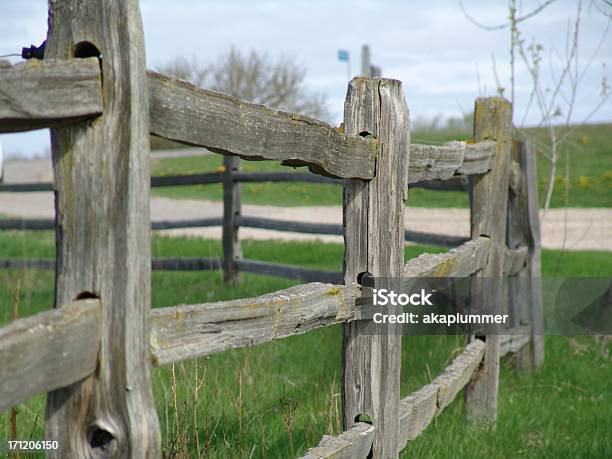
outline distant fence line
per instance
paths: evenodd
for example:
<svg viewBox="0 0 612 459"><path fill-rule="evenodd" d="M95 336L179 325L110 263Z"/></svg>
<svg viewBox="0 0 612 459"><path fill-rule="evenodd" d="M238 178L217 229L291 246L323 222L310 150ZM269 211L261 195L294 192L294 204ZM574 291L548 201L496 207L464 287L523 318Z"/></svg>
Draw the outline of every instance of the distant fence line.
<svg viewBox="0 0 612 459"><path fill-rule="evenodd" d="M226 172L217 172L151 177L151 187L188 186L214 184L224 184L224 188L229 184L275 182L298 182L326 184L344 186L346 180L327 177L308 172L243 172L233 166L226 167ZM151 229L156 230L213 227L222 226L227 233L238 232L240 227L246 227L279 231L323 235L343 235L343 225L281 220L243 216L237 208L233 210L236 216L232 225L226 224L230 214L224 212L224 216L216 218L156 221L151 223ZM323 270L309 269L283 264L249 260L234 263L231 273L225 270L225 280L232 280L236 269L247 272L279 276L306 282L315 281L338 283L342 278L342 272L331 272ZM217 269L219 266L206 258L194 259L185 258L180 260L175 259L171 262L157 258L152 264L153 270L204 270ZM453 247L466 242L468 238L415 231L405 230L405 240L409 242ZM467 176L458 175L446 180L433 179L408 184L408 188L417 188L446 191L468 191ZM24 219L6 218L0 220L0 230L55 230L55 221L51 219ZM0 192L36 192L53 191L53 183L2 183L0 187ZM55 269L52 260L36 260L29 263L23 260L0 260L0 266L17 268L25 266L36 267L40 269ZM232 254L224 255L225 262L221 262L220 266L230 267ZM236 164L241 160L229 157L229 164ZM224 238L234 238L230 233ZM425 150L430 146L418 146ZM443 147L431 147L438 151ZM241 192L238 186L234 193Z"/></svg>
<svg viewBox="0 0 612 459"><path fill-rule="evenodd" d="M67 8L62 2L50 2L50 26L44 61L14 67L0 63L0 133L53 127L53 154L55 159L57 260L20 260L56 268L54 309L12 322L0 329L0 412L41 393L47 393L46 433L60 448L46 453L55 458L107 456L161 457L160 428L153 398L151 372L161 365L304 333L333 323L344 326L342 353L342 434L324 438L306 453L306 458L393 458L449 405L464 387L466 416L471 423L490 425L496 421L500 357L514 351L520 366L539 366L543 357L539 227L534 153L528 144L512 141L512 106L502 98L480 98L476 101L474 143L453 142L439 147L410 144L409 115L399 80L356 78L349 83L342 132L318 120L270 109L196 87L188 83L146 71L143 54L144 42L137 2L86 0ZM344 179L343 228L345 252L342 283L311 282L255 298L151 309L151 268L223 269L228 281L242 271L306 278L321 275L310 270L242 259L237 227L248 224L280 228L280 222L240 216L240 174L238 158L280 161L283 165L308 167L313 173ZM514 313L521 336L473 336L460 355L432 382L400 399L401 325L375 324L362 315L360 281L366 273L379 278L469 276L473 307L477 298ZM224 259L151 259L148 144L150 133L225 155L223 239ZM426 254L404 261L406 184L434 180L456 180L457 176L470 176L471 239L442 254ZM529 279L530 290L517 289L521 277ZM504 275L509 278L508 293L501 286ZM483 290L477 290L483 278L489 279Z"/></svg>

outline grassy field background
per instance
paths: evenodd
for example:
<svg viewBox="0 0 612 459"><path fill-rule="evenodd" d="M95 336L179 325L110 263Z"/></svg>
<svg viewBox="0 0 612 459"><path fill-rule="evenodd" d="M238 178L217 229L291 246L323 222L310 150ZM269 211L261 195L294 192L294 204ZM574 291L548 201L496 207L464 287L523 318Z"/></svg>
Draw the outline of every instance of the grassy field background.
<svg viewBox="0 0 612 459"><path fill-rule="evenodd" d="M564 207L566 189L569 207L612 207L612 145L610 139L612 132L612 124L578 126L570 136L565 150L561 151L555 178L555 188L551 207ZM243 202L251 204L263 204L285 206L341 205L342 191L340 186L294 182L290 183L243 183ZM153 171L154 175L168 175L222 171L222 158L219 154L202 157L170 158L161 160L154 164ZM468 207L467 195L462 192L437 192L413 188L409 193L408 205L419 207ZM153 195L180 198L222 200L222 188L220 184L183 187L155 188ZM455 129L438 129L412 133L412 141L416 143L439 144L449 140L465 140L468 136L467 132ZM291 169L269 161L242 161L243 171L287 171ZM550 163L541 152L538 157L538 182L541 198L550 170ZM543 129L529 129L525 132L533 138L540 149L548 144ZM300 172L306 169L298 168Z"/></svg>
<svg viewBox="0 0 612 459"><path fill-rule="evenodd" d="M323 434L335 434L340 430L340 367L341 327L331 326L305 335L189 361L154 371L154 391L162 432L165 457L209 457L289 458L297 456L318 442ZM548 337L546 361L543 367L532 375L514 373L509 357L502 362L497 430L477 431L463 424L461 397L420 437L405 449L404 457L610 457L612 453L612 392L608 386L612 376L612 341L603 339ZM219 272L153 272L153 306L157 307L254 296L295 285L293 281L247 274L241 283L223 286ZM404 396L427 383L459 353L464 345L464 337L407 337L403 342L401 392ZM53 294L53 273L35 270L0 270L0 322L9 323L16 284L20 283L20 309L23 317L50 308ZM244 241L244 257L333 270L341 270L343 248L335 244ZM612 258L608 253L586 252L564 253L547 250L543 253L543 275L555 272L560 276L612 276ZM52 233L2 232L0 236L0 257L44 258L54 256L54 239ZM219 241L154 236L152 247L154 256L221 256ZM18 439L43 438L44 396L39 396L18 407ZM8 412L0 414L0 438L9 438L10 428ZM421 246L406 248L406 257L413 257L425 251L442 251L438 248Z"/></svg>

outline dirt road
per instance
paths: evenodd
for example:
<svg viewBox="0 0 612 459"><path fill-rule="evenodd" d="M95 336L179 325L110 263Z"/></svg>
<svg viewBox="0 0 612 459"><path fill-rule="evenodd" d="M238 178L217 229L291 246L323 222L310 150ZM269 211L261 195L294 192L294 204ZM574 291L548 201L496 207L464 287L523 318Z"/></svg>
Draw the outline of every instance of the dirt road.
<svg viewBox="0 0 612 459"><path fill-rule="evenodd" d="M612 209L585 208L581 209L551 209L542 219L542 243L545 248L576 250L597 250L612 251ZM469 213L467 209L438 209L406 208L406 229L417 231L469 237ZM177 200L153 197L151 201L151 215L153 220L172 220L221 217L222 213L222 203L196 200ZM279 220L330 223L342 223L341 207L294 207L290 208L269 206L243 205L243 214L247 216L274 218ZM54 218L53 195L47 192L35 193L0 193L0 214L13 217L30 218ZM14 161L5 164L6 182L51 181L50 164L48 160L27 161L27 167ZM342 236L312 235L246 228L241 228L241 237L246 239L317 240L325 242L342 242ZM165 230L163 234L220 238L221 228L189 228L191 229Z"/></svg>

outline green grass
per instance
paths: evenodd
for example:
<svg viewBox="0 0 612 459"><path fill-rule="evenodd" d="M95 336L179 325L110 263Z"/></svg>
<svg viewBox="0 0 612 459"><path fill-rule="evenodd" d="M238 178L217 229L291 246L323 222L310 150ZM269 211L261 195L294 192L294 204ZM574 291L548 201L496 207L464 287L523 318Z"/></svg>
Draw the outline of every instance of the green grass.
<svg viewBox="0 0 612 459"><path fill-rule="evenodd" d="M164 451L167 457L195 457L198 439L203 456L280 458L295 457L320 441L321 435L336 433L340 430L340 367L341 327L332 326L303 335L174 365L177 408L174 404L172 367L165 367L154 371L154 392L162 430ZM610 358L611 344L583 338L548 337L545 367L532 375L515 374L506 359L502 366L498 427L496 431L475 431L463 424L461 397L418 439L407 448L405 457L471 457L484 455L495 457L609 457L612 452L609 433L612 429L612 394L607 383L612 379ZM153 272L153 307L253 296L294 285L293 281L245 274L241 283L224 286L218 272ZM430 337L407 337L403 342L401 392L404 396L428 382L457 355L464 343L461 337L434 336ZM343 248L336 244L245 241L243 247L245 257L333 270L341 269ZM20 303L22 316L48 309L52 301L53 273L40 271L0 270L0 321L9 322L15 285L21 281ZM544 275L551 275L562 255L558 276L591 276L612 275L612 256L595 252L564 253L544 250L542 263ZM0 257L53 257L52 233L0 232ZM155 256L217 256L221 254L220 242L201 239L154 237L152 248ZM44 395L19 406L18 438L42 438L43 432ZM9 438L8 412L0 415L0 438ZM442 250L429 247L409 247L406 256L413 257L425 251Z"/></svg>
<svg viewBox="0 0 612 459"><path fill-rule="evenodd" d="M556 183L551 207L563 207L566 186L568 190L568 203L570 207L612 207L612 124L578 126L569 139L566 149L561 151L555 179ZM290 183L243 183L243 199L244 203L286 206L342 205L342 192L339 186L294 182ZM173 158L161 160L154 163L153 172L157 175L166 175L214 171L223 165L219 154L205 157ZM409 191L408 205L419 207L466 207L469 203L465 192L439 192L417 189ZM221 185L201 185L199 186L159 188L153 190L153 195L177 198L222 200ZM412 138L415 143L439 144L449 140L465 140L468 136L467 132L443 129L413 133ZM290 169L269 161L254 162L242 161L244 171L286 171ZM541 198L549 173L549 161L541 154L541 147L538 156L538 184ZM539 147L545 146L547 142L543 129L527 129L527 133L535 139ZM565 151L569 151L569 180L565 179L566 165Z"/></svg>

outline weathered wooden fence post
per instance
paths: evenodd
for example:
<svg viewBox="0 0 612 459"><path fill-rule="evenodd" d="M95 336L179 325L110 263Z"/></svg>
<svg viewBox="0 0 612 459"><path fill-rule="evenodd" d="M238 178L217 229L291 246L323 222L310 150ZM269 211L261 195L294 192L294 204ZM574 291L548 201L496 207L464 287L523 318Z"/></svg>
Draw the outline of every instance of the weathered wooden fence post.
<svg viewBox="0 0 612 459"><path fill-rule="evenodd" d="M76 298L99 297L103 308L102 336L97 370L88 379L48 394L46 429L47 438L58 441L59 449L47 452L49 456L59 458L119 457L148 458L160 456L160 431L152 393L149 330L151 258L149 200L149 116L144 43L138 0L64 0L50 2L50 25L45 59L66 59L77 57L101 56L104 114L94 120L52 130L52 144L55 179L57 260L55 306L68 304Z"/></svg>
<svg viewBox="0 0 612 459"><path fill-rule="evenodd" d="M350 81L345 107L344 124L347 135L373 135L377 140L379 149L376 167L376 177L370 181L348 180L344 192L344 235L345 243L344 278L347 285L357 282L359 273L368 272L378 277L402 276L404 261L404 215L409 153L409 115L400 82L395 80L357 78ZM373 446L373 458L392 458L398 455L401 325L378 325L366 320L348 323L344 326L343 349L343 412L345 429L349 429L360 415L368 415L377 429Z"/></svg>
<svg viewBox="0 0 612 459"><path fill-rule="evenodd" d="M508 240L509 248L513 249L520 245L528 247L528 254L525 266L515 279L510 278L510 302L518 316L521 325L528 325L530 329L530 343L517 352L516 359L518 369L529 369L541 365L544 358L543 314L541 286L540 253L540 233L536 161L533 143L525 140L514 141L512 156L514 161L519 167L520 174L517 192L510 194L508 213Z"/></svg>
<svg viewBox="0 0 612 459"><path fill-rule="evenodd" d="M236 261L242 258L242 253L241 244L239 238L239 228L237 220L241 213L241 187L239 183L234 180L234 174L240 171L240 158L233 156L224 156L223 198L224 202L223 224L222 231L223 257L223 266L224 282L230 282L238 279L239 274Z"/></svg>
<svg viewBox="0 0 612 459"><path fill-rule="evenodd" d="M502 98L478 98L475 105L474 124L474 141L494 140L497 144L496 151L491 163L491 170L485 174L471 177L472 182L471 203L471 238L476 239L483 236L490 238L491 243L487 265L472 277L472 295L474 312L482 313L485 306L489 312L501 309L506 230L507 208L512 136L512 105ZM465 390L466 413L469 420L483 424L491 424L495 422L497 410L497 398L499 379L500 339L499 332L475 338L486 339L485 357L480 369L474 375Z"/></svg>

